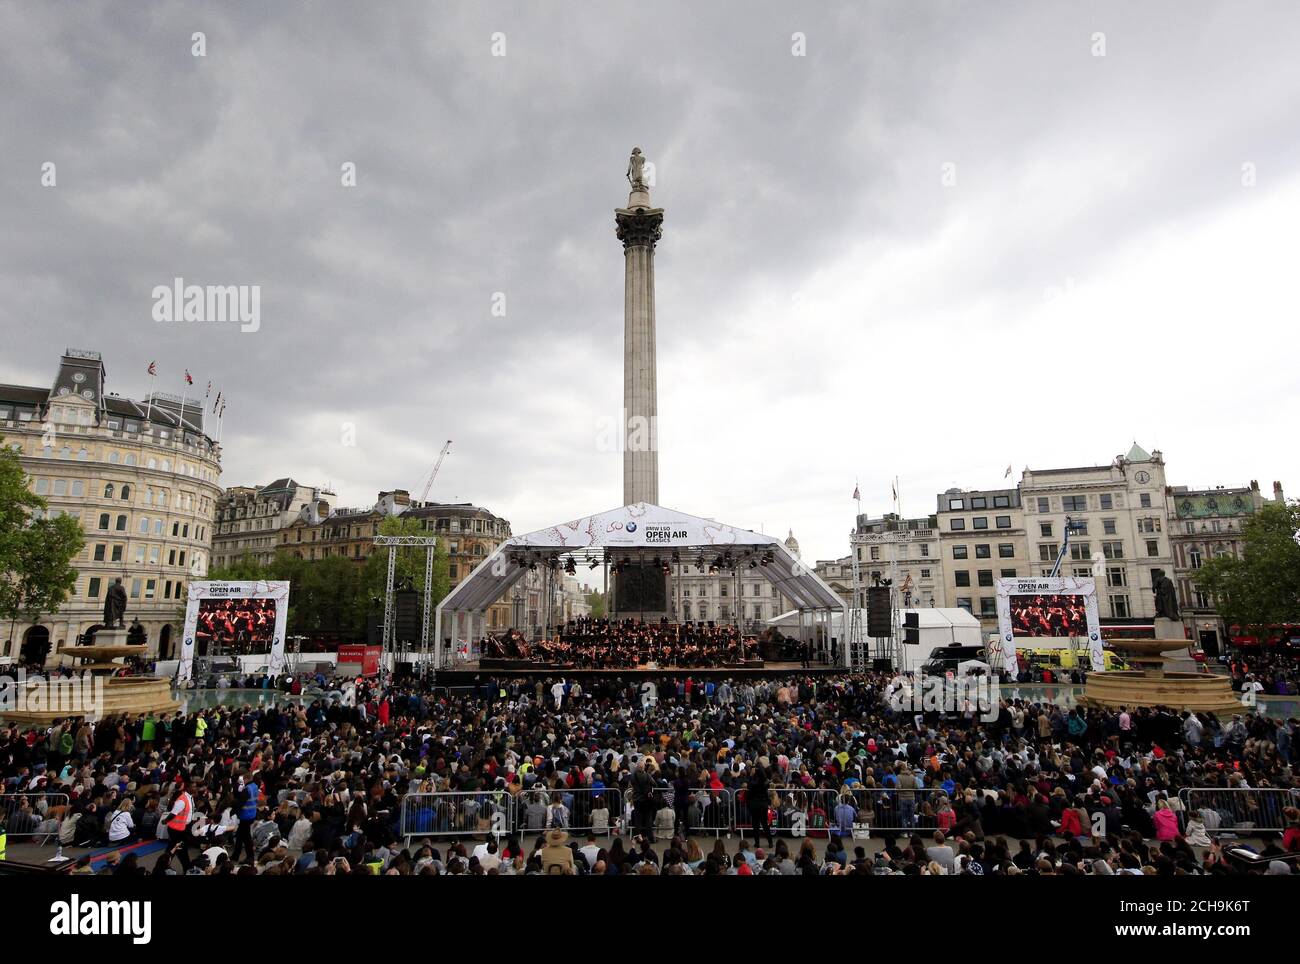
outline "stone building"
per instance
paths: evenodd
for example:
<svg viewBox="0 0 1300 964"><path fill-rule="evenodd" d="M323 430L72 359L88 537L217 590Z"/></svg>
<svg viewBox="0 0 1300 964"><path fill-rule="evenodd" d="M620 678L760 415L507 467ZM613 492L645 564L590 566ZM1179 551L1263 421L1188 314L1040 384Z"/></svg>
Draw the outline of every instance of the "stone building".
<svg viewBox="0 0 1300 964"><path fill-rule="evenodd" d="M112 581L120 577L128 596L126 623L138 621L150 653L166 659L179 649L187 582L207 575L221 469L221 448L204 429L204 401L156 392L138 401L107 391L107 373L99 352L69 349L63 354L51 386L0 386L0 436L17 452L32 489L47 500L50 514L76 517L85 532L86 547L72 562L78 573L72 595L57 613L43 614L36 621L4 626L0 658L16 658L24 644L48 645L51 654L100 628L105 594Z"/></svg>
<svg viewBox="0 0 1300 964"><path fill-rule="evenodd" d="M877 519L862 515L857 516L853 550L858 554L863 598L858 601L858 608L866 608L865 589L873 585L878 575L880 579L896 579L897 597L900 608L948 606L943 579L943 563L937 517L933 515L908 519L902 518L896 513L887 513ZM851 584L851 559L847 573Z"/></svg>
<svg viewBox="0 0 1300 964"><path fill-rule="evenodd" d="M676 621L698 621L737 624L745 633L757 633L765 629L767 621L793 608L793 603L756 570L762 561L756 561L752 569L747 563L737 565L734 569L716 566L716 559L699 556L694 559L680 559L668 562L672 579L670 583L669 618ZM790 530L784 544L795 557L799 558L799 543Z"/></svg>
<svg viewBox="0 0 1300 964"><path fill-rule="evenodd" d="M1215 600L1197 586L1197 571L1211 559L1225 555L1239 558L1244 550L1243 525L1269 501L1253 479L1248 486L1193 489L1183 486L1171 487L1168 494L1168 528L1174 559L1172 577L1177 590L1180 613L1184 623L1208 654L1220 653L1228 640L1229 630L1216 610ZM1281 482L1273 482L1272 501L1286 504Z"/></svg>
<svg viewBox="0 0 1300 964"><path fill-rule="evenodd" d="M374 541L384 517L397 515L418 520L425 531L442 539L448 555L449 589L454 587L511 535L510 523L484 508L469 503L451 504L413 502L405 489L379 492L376 503L370 507L333 509L324 499L317 498L302 507L294 520L280 530L280 548L304 559L313 560L339 555L362 564L374 549ZM512 600L506 597L489 608L487 624L489 630L505 629L512 624Z"/></svg>
<svg viewBox="0 0 1300 964"><path fill-rule="evenodd" d="M267 485L228 487L218 501L213 529L212 566L218 568L234 564L246 556L261 564L270 564L281 543L280 530L292 523L307 505L333 499L333 493L317 488L302 485L291 478L280 478Z"/></svg>
<svg viewBox="0 0 1300 964"><path fill-rule="evenodd" d="M1148 453L1135 443L1126 455L1117 456L1109 465L1024 471L1019 488L1024 515L1029 560L1034 571L1024 575L1049 575L1060 548L1067 518L1084 526L1084 531L1071 535L1068 557L1062 562L1061 575L1091 576L1093 557L1100 554L1104 570L1104 584L1097 586L1099 615L1104 627L1147 626L1155 616L1152 571L1161 570L1172 577L1174 566L1167 524L1169 515L1164 460L1159 450Z"/></svg>
<svg viewBox="0 0 1300 964"><path fill-rule="evenodd" d="M982 629L988 632L997 630L995 579L1032 575L1020 490L1016 489L964 490L953 488L937 496L937 515L945 597L950 605L965 609L980 619Z"/></svg>

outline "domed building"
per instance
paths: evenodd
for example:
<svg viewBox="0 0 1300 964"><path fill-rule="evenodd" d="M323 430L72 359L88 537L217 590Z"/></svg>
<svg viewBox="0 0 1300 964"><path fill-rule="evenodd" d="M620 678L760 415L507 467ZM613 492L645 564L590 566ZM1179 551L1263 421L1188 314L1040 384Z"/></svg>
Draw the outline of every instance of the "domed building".
<svg viewBox="0 0 1300 964"><path fill-rule="evenodd" d="M788 529L788 538L784 542L785 547L798 559L800 556L800 550L798 541L793 535L792 529Z"/></svg>

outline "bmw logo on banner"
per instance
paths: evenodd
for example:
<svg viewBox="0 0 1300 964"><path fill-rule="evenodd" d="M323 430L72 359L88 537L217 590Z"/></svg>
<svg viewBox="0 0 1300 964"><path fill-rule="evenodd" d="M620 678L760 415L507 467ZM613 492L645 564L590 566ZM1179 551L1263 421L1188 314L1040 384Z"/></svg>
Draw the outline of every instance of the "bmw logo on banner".
<svg viewBox="0 0 1300 964"><path fill-rule="evenodd" d="M638 528L636 522L629 522L626 526L626 531L630 533L634 533Z"/></svg>

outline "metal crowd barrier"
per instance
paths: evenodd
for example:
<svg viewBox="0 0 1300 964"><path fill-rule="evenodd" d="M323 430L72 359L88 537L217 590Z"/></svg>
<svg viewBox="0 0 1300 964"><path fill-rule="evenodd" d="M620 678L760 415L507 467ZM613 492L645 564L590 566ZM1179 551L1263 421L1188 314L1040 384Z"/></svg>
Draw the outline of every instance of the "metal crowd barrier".
<svg viewBox="0 0 1300 964"><path fill-rule="evenodd" d="M511 830L520 833L540 833L557 828L576 833L610 834L623 813L623 799L621 791L615 788L551 788L535 784L516 798L516 821Z"/></svg>
<svg viewBox="0 0 1300 964"><path fill-rule="evenodd" d="M60 813L69 806L69 798L66 793L46 792L26 792L0 794L0 810L3 814L2 822L6 828L8 837L31 837L58 833L57 816L51 816L51 810Z"/></svg>
<svg viewBox="0 0 1300 964"><path fill-rule="evenodd" d="M788 787L772 787L769 793L769 824L774 835L787 834L795 838L810 836L825 838L830 831L835 807L838 803L839 791L831 789ZM751 809L747 791L743 789L735 792L734 814L736 831L741 834L752 831Z"/></svg>
<svg viewBox="0 0 1300 964"><path fill-rule="evenodd" d="M935 816L941 798L949 798L947 793L939 788L900 789L891 787L877 788L854 787L853 795L859 814L857 821L868 825L870 829L890 832L933 831L939 827Z"/></svg>
<svg viewBox="0 0 1300 964"><path fill-rule="evenodd" d="M730 835L735 825L735 803L733 791L725 788L693 787L688 789L684 800L678 800L675 788L671 787L661 792L666 802L676 812L678 829L685 826L687 833L703 833L718 836L725 832Z"/></svg>
<svg viewBox="0 0 1300 964"><path fill-rule="evenodd" d="M1205 821L1208 833L1226 833L1282 832L1288 827L1283 808L1300 806L1300 794L1293 790L1277 788L1185 788L1179 791L1179 798L1185 811L1190 814L1208 810L1214 815Z"/></svg>
<svg viewBox="0 0 1300 964"><path fill-rule="evenodd" d="M514 826L514 798L505 791L492 790L488 791L451 791L431 793L408 793L402 798L399 835L406 838L424 836L489 834L500 837L509 833Z"/></svg>

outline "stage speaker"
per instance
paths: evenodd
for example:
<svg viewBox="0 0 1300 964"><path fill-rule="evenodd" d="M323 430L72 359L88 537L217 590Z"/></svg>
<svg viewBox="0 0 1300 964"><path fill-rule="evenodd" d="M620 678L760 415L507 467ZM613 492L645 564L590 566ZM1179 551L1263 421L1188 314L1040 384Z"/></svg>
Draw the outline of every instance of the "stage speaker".
<svg viewBox="0 0 1300 964"><path fill-rule="evenodd" d="M402 662L396 662L394 668L394 677L398 679L410 679L414 677L414 663L407 661Z"/></svg>
<svg viewBox="0 0 1300 964"><path fill-rule="evenodd" d="M366 641L368 645L376 646L382 644L383 626L382 611L377 613L373 612L367 614L366 623Z"/></svg>
<svg viewBox="0 0 1300 964"><path fill-rule="evenodd" d="M890 672L893 668L891 659L887 658L874 658L872 666L873 671L882 672Z"/></svg>
<svg viewBox="0 0 1300 964"><path fill-rule="evenodd" d="M892 616L890 598L890 588L883 586L875 586L867 588L868 615L868 635L874 638L883 638L892 636Z"/></svg>
<svg viewBox="0 0 1300 964"><path fill-rule="evenodd" d="M394 593L394 615L395 633L397 640L412 642L418 641L420 637L421 609L422 596L414 590L399 590Z"/></svg>
<svg viewBox="0 0 1300 964"><path fill-rule="evenodd" d="M915 612L907 612L904 616L904 637L903 642L906 644L919 644L920 640L919 631L919 615Z"/></svg>

